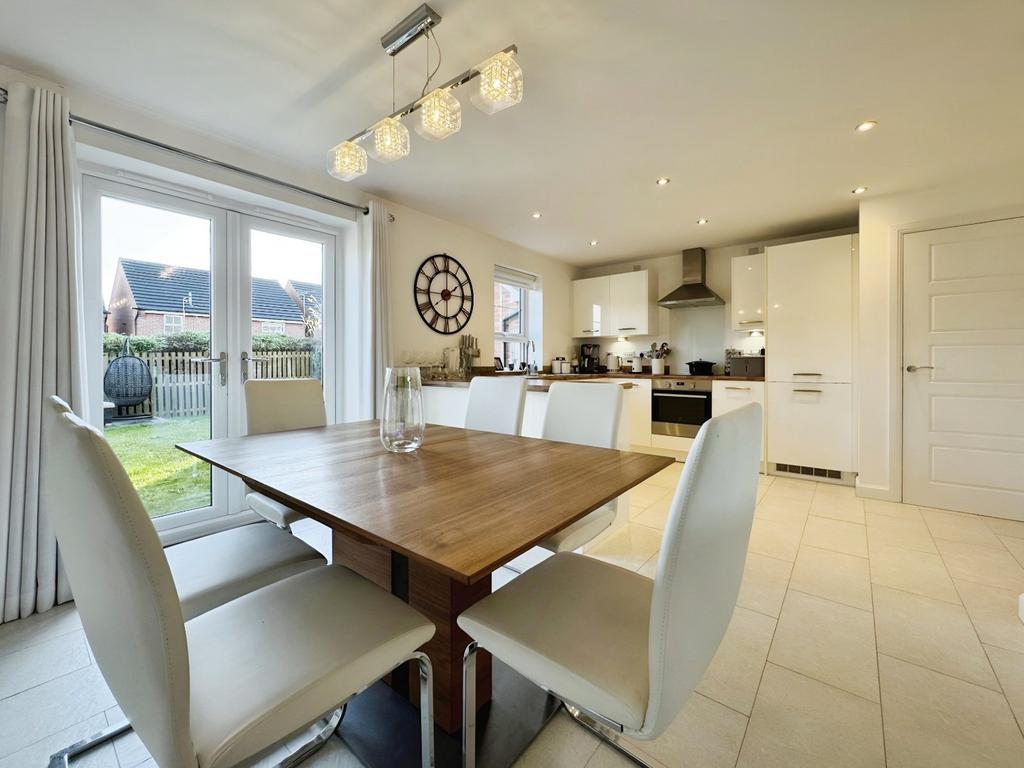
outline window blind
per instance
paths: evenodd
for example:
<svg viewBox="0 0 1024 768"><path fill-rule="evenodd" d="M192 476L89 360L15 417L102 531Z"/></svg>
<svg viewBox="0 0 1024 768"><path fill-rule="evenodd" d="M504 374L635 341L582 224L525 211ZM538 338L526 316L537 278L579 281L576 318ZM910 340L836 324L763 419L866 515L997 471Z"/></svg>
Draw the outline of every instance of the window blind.
<svg viewBox="0 0 1024 768"><path fill-rule="evenodd" d="M495 265L495 281L532 291L539 290L539 279L537 275L529 273L513 268L500 265Z"/></svg>

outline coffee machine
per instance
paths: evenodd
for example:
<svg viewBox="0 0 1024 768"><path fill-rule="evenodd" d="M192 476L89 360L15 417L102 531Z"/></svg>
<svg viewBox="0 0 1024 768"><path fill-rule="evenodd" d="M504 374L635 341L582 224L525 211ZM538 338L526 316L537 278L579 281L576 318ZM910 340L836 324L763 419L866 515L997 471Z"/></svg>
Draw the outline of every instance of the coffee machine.
<svg viewBox="0 0 1024 768"><path fill-rule="evenodd" d="M599 373L598 369L600 364L600 347L596 344L582 344L581 348L579 368L579 373Z"/></svg>

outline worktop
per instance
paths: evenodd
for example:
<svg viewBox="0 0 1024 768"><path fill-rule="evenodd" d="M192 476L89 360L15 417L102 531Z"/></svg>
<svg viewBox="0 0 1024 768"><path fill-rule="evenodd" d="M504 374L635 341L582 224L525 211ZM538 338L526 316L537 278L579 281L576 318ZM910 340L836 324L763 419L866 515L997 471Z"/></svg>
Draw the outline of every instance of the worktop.
<svg viewBox="0 0 1024 768"><path fill-rule="evenodd" d="M547 392L552 381L592 381L615 380L628 389L633 385L622 379L630 379L638 381L660 379L689 379L703 381L725 380L730 381L763 382L765 377L715 375L703 376L692 376L684 374L674 374L654 375L647 373L617 372L615 373L583 374L533 374L528 377L527 391L536 392ZM468 387L471 379L425 380L423 386L434 386L464 388ZM523 375L521 374L479 374L484 375Z"/></svg>

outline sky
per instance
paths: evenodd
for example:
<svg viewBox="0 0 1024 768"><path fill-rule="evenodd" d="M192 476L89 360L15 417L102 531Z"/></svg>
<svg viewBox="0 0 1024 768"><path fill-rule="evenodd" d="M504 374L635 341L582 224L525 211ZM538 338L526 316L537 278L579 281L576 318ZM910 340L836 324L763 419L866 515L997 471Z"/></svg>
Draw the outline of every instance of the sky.
<svg viewBox="0 0 1024 768"><path fill-rule="evenodd" d="M102 289L104 302L109 301L118 260L123 258L203 269L210 269L210 237L211 223L208 219L103 196L101 204ZM283 284L289 279L322 283L322 244L253 229L251 236L251 267L253 276L274 279Z"/></svg>

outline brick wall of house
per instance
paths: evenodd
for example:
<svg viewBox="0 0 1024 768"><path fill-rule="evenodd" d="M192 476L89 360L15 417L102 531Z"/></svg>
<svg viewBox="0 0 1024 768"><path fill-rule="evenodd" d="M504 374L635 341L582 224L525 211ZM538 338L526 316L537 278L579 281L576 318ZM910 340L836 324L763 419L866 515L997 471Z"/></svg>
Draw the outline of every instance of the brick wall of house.
<svg viewBox="0 0 1024 768"><path fill-rule="evenodd" d="M146 336L164 334L164 312L142 312L139 316L136 325L135 335ZM186 314L182 330L191 331L209 332L210 328L209 317L205 315L192 315Z"/></svg>
<svg viewBox="0 0 1024 768"><path fill-rule="evenodd" d="M284 322L285 335L292 338L305 338L305 327L303 323L299 322ZM263 334L263 321L259 320L252 320L251 330L252 334ZM269 322L276 322L274 321L266 321Z"/></svg>

